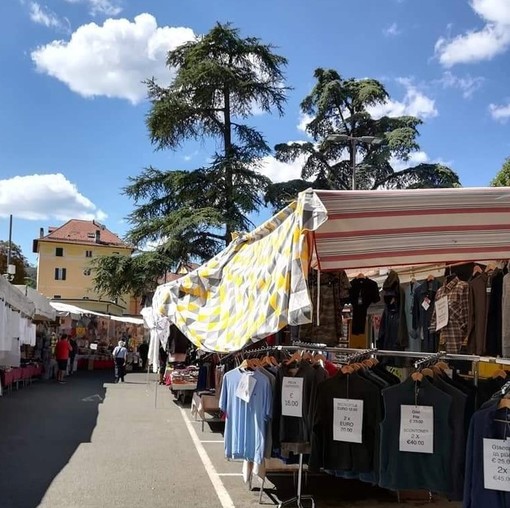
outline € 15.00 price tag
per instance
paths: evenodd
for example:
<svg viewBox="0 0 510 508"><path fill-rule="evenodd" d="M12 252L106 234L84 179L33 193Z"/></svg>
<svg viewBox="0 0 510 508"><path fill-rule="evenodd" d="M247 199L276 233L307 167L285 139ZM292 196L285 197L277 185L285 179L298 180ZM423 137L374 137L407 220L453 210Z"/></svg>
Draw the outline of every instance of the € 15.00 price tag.
<svg viewBox="0 0 510 508"><path fill-rule="evenodd" d="M486 489L510 492L510 440L501 440L484 438L483 442L484 472L484 485Z"/></svg>
<svg viewBox="0 0 510 508"><path fill-rule="evenodd" d="M423 406L401 405L401 419L400 426L399 449L402 452L426 453L433 454L434 423L433 406Z"/></svg>
<svg viewBox="0 0 510 508"><path fill-rule="evenodd" d="M303 416L303 378L284 377L282 387L282 415L286 416L301 417Z"/></svg>
<svg viewBox="0 0 510 508"><path fill-rule="evenodd" d="M333 440L338 441L357 443L362 443L363 404L363 400L354 400L335 398L333 400Z"/></svg>
<svg viewBox="0 0 510 508"><path fill-rule="evenodd" d="M236 396L244 401L248 403L249 402L254 389L255 385L257 381L253 375L244 372L237 386L236 391Z"/></svg>

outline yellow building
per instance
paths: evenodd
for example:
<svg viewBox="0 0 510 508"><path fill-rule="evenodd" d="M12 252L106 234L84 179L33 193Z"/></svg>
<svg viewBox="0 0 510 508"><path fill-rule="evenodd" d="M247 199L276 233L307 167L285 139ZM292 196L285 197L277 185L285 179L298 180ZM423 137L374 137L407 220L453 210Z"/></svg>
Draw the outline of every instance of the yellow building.
<svg viewBox="0 0 510 508"><path fill-rule="evenodd" d="M90 265L91 260L99 256L116 254L131 256L133 248L127 244L103 225L95 221L77 220L73 219L59 227L50 227L47 235L41 227L40 238L34 240L33 252L38 254L37 290L48 298L70 304L90 310L113 315L121 315L134 310L128 298L111 301L105 298L101 298L93 289L93 275Z"/></svg>

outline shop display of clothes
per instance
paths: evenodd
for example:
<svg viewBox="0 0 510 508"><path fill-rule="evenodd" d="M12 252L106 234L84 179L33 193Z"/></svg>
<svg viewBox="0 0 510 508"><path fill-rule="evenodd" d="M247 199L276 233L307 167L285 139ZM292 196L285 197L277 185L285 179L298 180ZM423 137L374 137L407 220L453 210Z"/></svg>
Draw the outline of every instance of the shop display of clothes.
<svg viewBox="0 0 510 508"><path fill-rule="evenodd" d="M434 277L430 276L414 290L413 321L413 328L417 331L422 343L421 347L421 351L426 352L436 352L438 349L438 335L435 330L430 328L435 302L437 292L441 285Z"/></svg>
<svg viewBox="0 0 510 508"><path fill-rule="evenodd" d="M459 279L456 275L452 275L450 280L446 279L445 284L439 288L436 294L435 303L430 325L430 331L436 331L437 316L436 309L437 302L441 299L447 297L448 315L448 321L445 327L439 330L439 349L451 353L459 353L463 347L467 346L468 321L469 301L469 284Z"/></svg>
<svg viewBox="0 0 510 508"><path fill-rule="evenodd" d="M349 300L352 306L352 335L358 335L365 334L366 330L367 311L370 305L374 304L380 301L379 291L377 283L361 274L360 274L354 279L350 281Z"/></svg>
<svg viewBox="0 0 510 508"><path fill-rule="evenodd" d="M389 274L383 285L383 297L385 304L384 312L381 319L377 347L386 350L403 350L408 346L409 340L405 311L405 293L400 284L400 280L398 274L392 270Z"/></svg>
<svg viewBox="0 0 510 508"><path fill-rule="evenodd" d="M405 313L406 321L409 337L407 350L415 352L419 352L422 351L422 341L418 330L413 318L415 299L415 294L419 287L417 281L413 279L410 283L403 285L405 297Z"/></svg>
<svg viewBox="0 0 510 508"><path fill-rule="evenodd" d="M311 299L314 307L312 315L312 323L299 326L299 339L304 341L325 343L331 345L336 345L342 332L341 312L344 304L349 302L349 295L350 283L345 271L320 273L320 277L314 269L309 276L309 287ZM319 321L317 321L317 302L319 302ZM320 296L319 298L318 284L320 280ZM292 331L296 333L297 327ZM298 338L294 335L293 338Z"/></svg>
<svg viewBox="0 0 510 508"><path fill-rule="evenodd" d="M502 329L503 272L497 268L496 269L480 273L469 282L469 309L468 340L468 352L472 354L497 356L502 354Z"/></svg>

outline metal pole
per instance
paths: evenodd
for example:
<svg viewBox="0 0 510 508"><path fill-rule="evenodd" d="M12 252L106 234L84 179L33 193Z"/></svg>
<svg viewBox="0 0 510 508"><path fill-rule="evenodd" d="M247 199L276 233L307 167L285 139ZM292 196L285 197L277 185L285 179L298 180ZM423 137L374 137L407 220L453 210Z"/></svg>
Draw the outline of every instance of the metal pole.
<svg viewBox="0 0 510 508"><path fill-rule="evenodd" d="M352 151L351 155L352 173L352 190L356 190L356 138L352 137L351 138Z"/></svg>
<svg viewBox="0 0 510 508"><path fill-rule="evenodd" d="M7 273L9 273L9 265L11 264L11 260L12 240L12 230L13 216L14 215L10 214L9 219L9 237L8 242L7 263Z"/></svg>

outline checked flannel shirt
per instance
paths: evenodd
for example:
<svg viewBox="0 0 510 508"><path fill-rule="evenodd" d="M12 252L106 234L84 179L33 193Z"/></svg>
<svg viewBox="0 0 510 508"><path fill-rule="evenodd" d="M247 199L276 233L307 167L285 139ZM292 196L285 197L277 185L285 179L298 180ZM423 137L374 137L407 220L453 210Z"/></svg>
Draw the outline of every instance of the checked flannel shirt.
<svg viewBox="0 0 510 508"><path fill-rule="evenodd" d="M443 350L449 353L459 353L462 347L467 345L468 325L469 299L469 284L456 277L451 281L444 285L437 291L435 301L437 301L446 295L448 299L448 324L439 331L440 336L439 343L439 350ZM430 326L431 331L436 331L436 311L434 308Z"/></svg>

